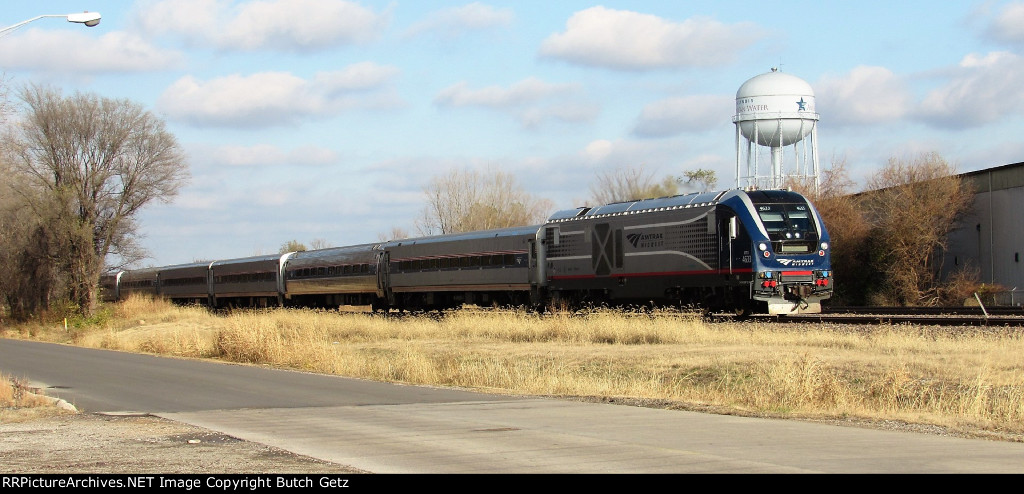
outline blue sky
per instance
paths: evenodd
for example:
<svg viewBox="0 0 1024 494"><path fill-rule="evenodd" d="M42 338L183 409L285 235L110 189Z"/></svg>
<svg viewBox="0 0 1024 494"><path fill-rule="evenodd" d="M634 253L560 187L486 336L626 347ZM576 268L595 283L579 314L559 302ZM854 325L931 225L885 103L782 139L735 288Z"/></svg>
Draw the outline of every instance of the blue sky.
<svg viewBox="0 0 1024 494"><path fill-rule="evenodd" d="M46 17L0 37L0 63L10 89L32 82L138 102L165 120L188 155L192 180L170 204L154 203L139 217L151 265L272 253L290 239L345 245L376 241L396 227L412 233L425 203L423 189L430 179L456 168L499 169L513 174L530 194L551 200L559 210L587 203L595 174L639 165L660 177L700 168L716 170L721 188L735 184L735 96L741 83L775 66L810 83L817 101L819 154L824 168L838 156L860 184L891 158L935 150L964 172L1024 161L1024 27L1024 2L864 1L860 2L618 1L467 1L218 0L90 1L8 2L0 24L8 26L39 15L99 11L103 21L94 29Z"/></svg>

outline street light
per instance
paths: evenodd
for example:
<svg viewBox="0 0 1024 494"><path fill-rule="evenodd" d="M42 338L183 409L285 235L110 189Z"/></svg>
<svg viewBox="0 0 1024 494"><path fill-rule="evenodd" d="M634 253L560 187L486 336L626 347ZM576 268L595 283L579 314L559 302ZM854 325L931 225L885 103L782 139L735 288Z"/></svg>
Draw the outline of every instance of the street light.
<svg viewBox="0 0 1024 494"><path fill-rule="evenodd" d="M76 13L60 15L41 15L21 22L11 26L0 29L0 34L11 31L31 22L44 18L56 17L65 18L70 22L83 24L88 27L93 27L99 24L102 16L97 12L84 12L82 13Z"/></svg>

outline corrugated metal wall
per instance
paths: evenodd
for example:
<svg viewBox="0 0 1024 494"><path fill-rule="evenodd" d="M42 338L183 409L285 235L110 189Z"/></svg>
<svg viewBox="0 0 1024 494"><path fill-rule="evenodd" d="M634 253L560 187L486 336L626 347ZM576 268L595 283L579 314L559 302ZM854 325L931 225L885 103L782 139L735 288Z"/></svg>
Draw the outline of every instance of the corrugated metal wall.
<svg viewBox="0 0 1024 494"><path fill-rule="evenodd" d="M973 210L962 222L960 227L949 236L949 247L945 256L942 275L948 276L964 264L975 266L979 271L981 282L999 284L1007 289L1024 290L1024 163L1017 163L960 175L974 182L976 195ZM1019 293L1016 301L1019 305L1024 296Z"/></svg>

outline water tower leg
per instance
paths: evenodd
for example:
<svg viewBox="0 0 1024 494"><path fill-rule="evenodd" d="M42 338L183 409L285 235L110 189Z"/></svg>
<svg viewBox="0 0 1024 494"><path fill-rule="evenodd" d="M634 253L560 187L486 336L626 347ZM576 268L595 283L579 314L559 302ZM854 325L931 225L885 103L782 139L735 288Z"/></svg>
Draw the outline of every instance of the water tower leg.
<svg viewBox="0 0 1024 494"><path fill-rule="evenodd" d="M783 149L781 145L777 147L772 147L771 150L772 169L773 175L772 180L773 188L781 188L783 185L785 180L783 168Z"/></svg>

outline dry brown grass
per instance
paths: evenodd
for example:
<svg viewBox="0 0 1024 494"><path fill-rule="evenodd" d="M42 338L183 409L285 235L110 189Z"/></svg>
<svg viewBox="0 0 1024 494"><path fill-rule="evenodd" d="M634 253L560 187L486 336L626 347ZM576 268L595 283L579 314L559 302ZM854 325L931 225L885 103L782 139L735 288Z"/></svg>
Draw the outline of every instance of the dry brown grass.
<svg viewBox="0 0 1024 494"><path fill-rule="evenodd" d="M38 393L36 390L30 389L24 381L0 373L0 424L5 423L19 422L35 418L71 412L57 406L54 400Z"/></svg>
<svg viewBox="0 0 1024 494"><path fill-rule="evenodd" d="M696 317L673 313L625 314L608 311L542 316L527 313L458 311L439 317L385 317L373 314L299 310L244 311L216 316L200 308L181 308L159 302L132 300L117 306L119 315L102 327L69 334L35 328L36 337L98 347L254 363L387 381L461 387L506 393L629 399L771 416L897 420L966 429L1024 433L1024 340L1020 332L948 329L905 326L854 327L747 323L708 323Z"/></svg>

